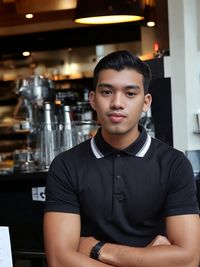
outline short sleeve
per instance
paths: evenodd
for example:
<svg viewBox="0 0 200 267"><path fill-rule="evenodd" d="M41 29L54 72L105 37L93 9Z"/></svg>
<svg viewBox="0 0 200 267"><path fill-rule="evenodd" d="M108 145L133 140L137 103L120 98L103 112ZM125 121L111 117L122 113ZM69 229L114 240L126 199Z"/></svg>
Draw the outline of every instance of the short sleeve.
<svg viewBox="0 0 200 267"><path fill-rule="evenodd" d="M74 179L76 179L70 169L73 169L69 160L69 166L67 163L69 158L65 158L68 154L62 153L54 159L50 167L47 175L46 188L46 193L45 212L53 211L56 212L60 212L75 213L80 214L80 209L76 191Z"/></svg>
<svg viewBox="0 0 200 267"><path fill-rule="evenodd" d="M191 164L184 154L180 152L180 154L173 163L171 169L169 178L168 191L167 198L165 203L164 212L165 216L170 216L188 214L199 214L199 209L196 194L196 186L192 168Z"/></svg>

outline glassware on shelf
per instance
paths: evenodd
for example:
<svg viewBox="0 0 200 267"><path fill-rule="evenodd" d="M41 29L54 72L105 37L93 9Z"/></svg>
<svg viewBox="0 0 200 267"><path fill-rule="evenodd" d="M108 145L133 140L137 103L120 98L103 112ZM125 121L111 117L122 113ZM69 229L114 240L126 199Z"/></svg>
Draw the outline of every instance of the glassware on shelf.
<svg viewBox="0 0 200 267"><path fill-rule="evenodd" d="M39 130L38 134L40 135L39 145L40 149L40 163L41 167L45 168L49 168L50 165L52 161L59 152L59 129L57 119L55 115L55 112L53 104L46 102L48 103L44 103L44 119L41 124L41 129L37 129Z"/></svg>
<svg viewBox="0 0 200 267"><path fill-rule="evenodd" d="M37 151L29 148L25 149L18 149L14 151L13 156L14 163L13 168L14 166L14 171L27 172L31 172L36 171L38 166L37 155Z"/></svg>
<svg viewBox="0 0 200 267"><path fill-rule="evenodd" d="M70 107L68 105L64 105L62 108L62 114L60 126L60 152L66 151L79 143L77 136L77 133L75 124L71 117Z"/></svg>
<svg viewBox="0 0 200 267"><path fill-rule="evenodd" d="M98 123L95 121L75 121L76 129L78 137L78 142L80 143L87 140L95 135L99 127Z"/></svg>

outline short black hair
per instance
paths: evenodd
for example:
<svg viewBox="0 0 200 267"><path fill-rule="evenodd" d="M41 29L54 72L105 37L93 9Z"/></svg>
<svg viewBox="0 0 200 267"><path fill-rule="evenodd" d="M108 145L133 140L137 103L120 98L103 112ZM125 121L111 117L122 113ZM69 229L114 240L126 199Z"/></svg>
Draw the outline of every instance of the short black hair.
<svg viewBox="0 0 200 267"><path fill-rule="evenodd" d="M108 69L112 69L118 71L120 71L124 69L132 69L143 75L143 76L144 93L147 94L148 92L149 85L151 80L151 72L149 66L138 57L131 53L131 52L124 50L120 50L111 53L102 58L97 64L94 70L94 89L95 91L97 85L99 73L104 70Z"/></svg>

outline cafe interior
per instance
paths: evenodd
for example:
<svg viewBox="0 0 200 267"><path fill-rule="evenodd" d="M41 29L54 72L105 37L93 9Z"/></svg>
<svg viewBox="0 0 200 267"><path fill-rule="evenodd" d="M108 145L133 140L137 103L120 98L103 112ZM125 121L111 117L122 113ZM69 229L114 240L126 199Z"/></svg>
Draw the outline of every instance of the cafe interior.
<svg viewBox="0 0 200 267"><path fill-rule="evenodd" d="M191 162L197 186L197 196L200 204L200 62L200 20L199 16L200 0L146 0L134 1L120 0L116 1L108 0L0 0L0 184L0 201L1 205L0 228L6 226L9 230L12 263L14 267L46 267L42 230L42 224L45 195L45 180L48 169L55 156L68 149L91 137L99 127L96 116L89 103L88 93L93 87L93 70L98 61L108 53L119 50L128 50L137 55L149 65L152 73L152 79L149 90L153 97L153 102L150 110L142 115L141 122L149 134L184 152Z"/></svg>

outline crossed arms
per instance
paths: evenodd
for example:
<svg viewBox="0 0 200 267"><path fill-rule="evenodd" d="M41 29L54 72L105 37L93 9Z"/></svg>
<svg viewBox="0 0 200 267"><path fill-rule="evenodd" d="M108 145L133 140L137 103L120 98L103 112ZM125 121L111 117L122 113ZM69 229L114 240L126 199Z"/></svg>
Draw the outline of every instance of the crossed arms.
<svg viewBox="0 0 200 267"><path fill-rule="evenodd" d="M139 248L113 244L107 243L102 247L100 255L100 261L94 260L89 257L91 248L99 241L92 237L86 238L80 238L80 216L76 214L53 212L47 212L44 217L44 236L45 248L47 257L48 267L104 267L108 266L121 267L199 267L200 261L200 220L199 215L183 215L167 217L166 222L167 238L158 236L147 246L143 248Z"/></svg>

